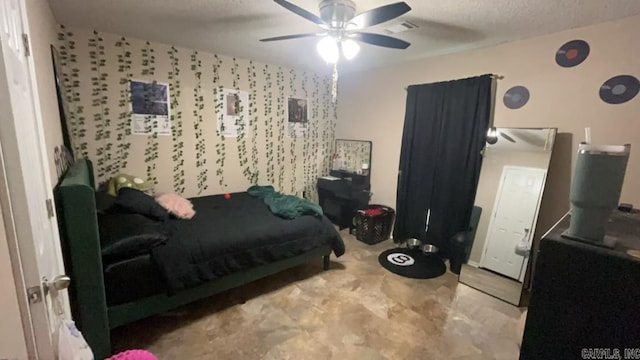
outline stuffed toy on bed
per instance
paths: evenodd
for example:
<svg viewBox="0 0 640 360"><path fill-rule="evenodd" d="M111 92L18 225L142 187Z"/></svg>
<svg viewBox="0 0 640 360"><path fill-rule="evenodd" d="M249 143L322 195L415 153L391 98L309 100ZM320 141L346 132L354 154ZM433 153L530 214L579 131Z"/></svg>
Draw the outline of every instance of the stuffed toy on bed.
<svg viewBox="0 0 640 360"><path fill-rule="evenodd" d="M127 187L136 189L144 192L152 189L152 183L135 176L126 174L119 174L114 177L110 179L107 185L107 193L113 196L117 196L117 194L121 188Z"/></svg>

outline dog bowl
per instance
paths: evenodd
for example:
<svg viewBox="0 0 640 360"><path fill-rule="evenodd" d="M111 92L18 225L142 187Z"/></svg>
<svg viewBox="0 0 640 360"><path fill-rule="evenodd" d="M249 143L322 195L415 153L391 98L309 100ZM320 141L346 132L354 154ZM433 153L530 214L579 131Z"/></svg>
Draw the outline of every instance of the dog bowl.
<svg viewBox="0 0 640 360"><path fill-rule="evenodd" d="M425 254L433 254L438 252L439 250L435 245L429 244L424 244L421 248L422 252Z"/></svg>
<svg viewBox="0 0 640 360"><path fill-rule="evenodd" d="M405 241L405 243L406 247L410 249L416 249L421 247L422 243L419 239L411 238L410 238Z"/></svg>

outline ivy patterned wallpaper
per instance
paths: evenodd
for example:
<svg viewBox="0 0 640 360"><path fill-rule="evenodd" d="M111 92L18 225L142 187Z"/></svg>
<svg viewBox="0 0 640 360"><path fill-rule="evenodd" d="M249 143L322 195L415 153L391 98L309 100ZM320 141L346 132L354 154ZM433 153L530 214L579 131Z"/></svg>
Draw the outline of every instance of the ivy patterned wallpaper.
<svg viewBox="0 0 640 360"><path fill-rule="evenodd" d="M280 191L316 199L315 183L317 176L327 174L330 166L336 121L336 104L331 102L331 77L293 69L208 53L83 29L60 28L58 47L67 90L65 96L71 113L68 121L74 154L92 159L97 181L102 182L121 172L142 176L155 183L154 192L174 191L189 196L243 191L252 184L272 184ZM129 83L131 79L169 84L172 136L131 134L130 94ZM222 88L243 90L249 93L248 123L249 133L235 138L222 136L216 129L216 109L223 107ZM304 137L290 138L286 136L286 101L289 96L309 99L309 128Z"/></svg>

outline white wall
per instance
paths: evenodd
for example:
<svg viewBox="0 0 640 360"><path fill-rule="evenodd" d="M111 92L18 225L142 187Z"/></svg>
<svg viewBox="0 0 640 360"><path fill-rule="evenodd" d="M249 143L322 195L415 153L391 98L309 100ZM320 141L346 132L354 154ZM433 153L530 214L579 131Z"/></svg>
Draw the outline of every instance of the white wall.
<svg viewBox="0 0 640 360"><path fill-rule="evenodd" d="M640 30L640 15L615 21L476 50L446 55L378 69L340 75L336 138L373 140L373 157L371 166L373 202L395 206L397 176L405 111L406 89L408 85L450 80L491 73L504 76L497 84L497 101L495 111L495 125L503 127L558 127L560 135L554 153L549 176L555 191L559 188L566 189L570 180L577 144L583 139L584 127L592 127L593 142L616 144L632 143L632 149L621 200L640 204L640 123L640 96L624 104L610 106L599 99L599 89L603 82L616 75L630 74L640 78L640 48L637 43ZM590 43L591 53L584 63L572 68L562 68L555 63L555 53L562 44L573 39L584 39ZM505 91L515 85L526 85L532 94L529 103L520 109L512 110L505 107L502 100ZM568 208L568 194L564 191L557 195L551 207L555 216ZM552 199L548 197L543 202L551 203ZM559 174L561 179L552 179Z"/></svg>

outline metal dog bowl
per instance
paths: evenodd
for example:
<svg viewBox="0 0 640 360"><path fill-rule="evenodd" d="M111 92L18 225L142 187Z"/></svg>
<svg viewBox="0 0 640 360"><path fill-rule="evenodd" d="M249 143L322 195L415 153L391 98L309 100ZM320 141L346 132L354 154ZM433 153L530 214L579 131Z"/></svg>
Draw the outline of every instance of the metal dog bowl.
<svg viewBox="0 0 640 360"><path fill-rule="evenodd" d="M422 252L425 254L433 254L438 252L439 250L435 245L429 244L424 244L421 248Z"/></svg>
<svg viewBox="0 0 640 360"><path fill-rule="evenodd" d="M411 238L410 238L405 241L405 246L410 249L416 249L421 247L422 243L419 239Z"/></svg>

